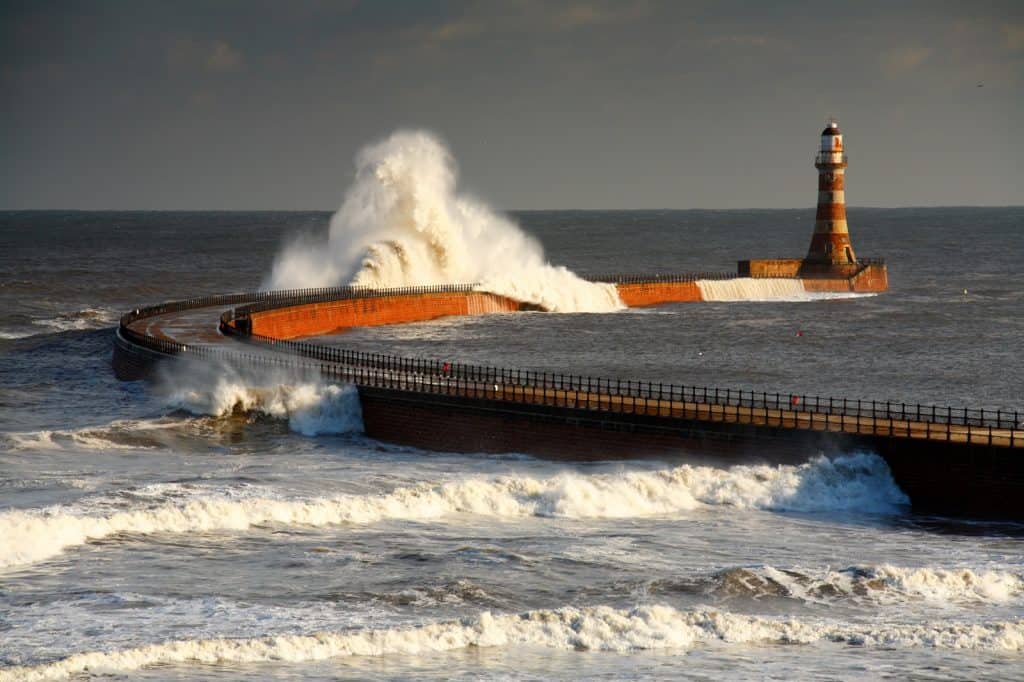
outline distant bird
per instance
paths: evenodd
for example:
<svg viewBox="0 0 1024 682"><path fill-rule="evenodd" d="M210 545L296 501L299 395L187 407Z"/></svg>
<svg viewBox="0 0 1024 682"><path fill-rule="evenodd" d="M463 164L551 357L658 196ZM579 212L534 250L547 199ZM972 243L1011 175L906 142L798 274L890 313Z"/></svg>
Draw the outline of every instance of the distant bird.
<svg viewBox="0 0 1024 682"><path fill-rule="evenodd" d="M984 83L982 82L978 82L976 86L977 88L981 88L984 87Z"/></svg>

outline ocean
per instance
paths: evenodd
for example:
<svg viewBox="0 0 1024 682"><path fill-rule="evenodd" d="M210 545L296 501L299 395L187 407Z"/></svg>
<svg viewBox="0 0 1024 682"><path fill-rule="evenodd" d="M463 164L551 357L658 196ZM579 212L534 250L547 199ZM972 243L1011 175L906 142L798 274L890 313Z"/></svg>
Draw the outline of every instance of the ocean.
<svg viewBox="0 0 1024 682"><path fill-rule="evenodd" d="M674 458L583 464L545 461L520 453L485 455L427 452L368 439L359 433L358 405L349 392L269 376L257 398L241 378L171 368L157 384L116 381L109 363L118 314L150 302L256 289L267 280L281 247L297 234L327 231L330 212L51 212L0 212L0 679L304 679L1019 679L1024 676L1024 524L914 515L877 455L808 452L805 465L715 468ZM764 391L1024 411L1024 208L851 209L847 211L856 254L888 259L890 292L850 298L681 304L597 314L520 313L353 330L317 340L340 347L457 362ZM737 259L802 256L813 228L814 209L791 210L535 211L511 213L511 219L543 245L547 260L583 275L734 270Z"/></svg>

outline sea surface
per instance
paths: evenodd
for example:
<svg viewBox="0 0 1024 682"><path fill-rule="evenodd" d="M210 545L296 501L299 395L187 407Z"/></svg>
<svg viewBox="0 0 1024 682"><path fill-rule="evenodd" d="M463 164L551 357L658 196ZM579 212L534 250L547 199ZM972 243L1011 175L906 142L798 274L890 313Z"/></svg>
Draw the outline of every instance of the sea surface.
<svg viewBox="0 0 1024 682"><path fill-rule="evenodd" d="M351 391L277 375L258 379L173 368L156 384L116 381L110 367L114 326L120 312L151 302L258 288L289 235L326 230L331 213L0 212L0 679L146 679L1005 679L1024 679L1024 525L914 516L878 456L809 451L802 466L749 465L723 469L688 464L684 458L586 464L555 463L516 453L496 456L429 453L360 436L358 403ZM1024 208L848 209L856 253L887 258L891 290L883 295L824 300L682 304L604 314L512 314L357 330L319 340L343 347L442 360L676 383L1024 411ZM801 256L813 231L813 209L736 211L520 212L511 217L544 245L548 259L584 275L734 270L736 259Z"/></svg>

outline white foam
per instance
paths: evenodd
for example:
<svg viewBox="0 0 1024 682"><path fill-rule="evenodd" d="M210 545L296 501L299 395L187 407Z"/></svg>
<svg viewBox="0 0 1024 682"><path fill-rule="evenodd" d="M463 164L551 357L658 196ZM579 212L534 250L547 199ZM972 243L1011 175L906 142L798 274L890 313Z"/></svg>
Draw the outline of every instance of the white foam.
<svg viewBox="0 0 1024 682"><path fill-rule="evenodd" d="M385 140L362 150L358 156L356 180L332 221L326 245L315 242L293 243L278 256L265 286L273 289L329 286L345 282L376 287L394 287L446 283L480 283L481 289L531 303L556 312L606 312L624 308L614 285L587 282L563 267L553 266L546 261L541 245L506 217L497 214L483 203L457 193L457 174L452 156L438 139L426 132L398 131Z"/></svg>
<svg viewBox="0 0 1024 682"><path fill-rule="evenodd" d="M926 602L937 605L980 603L1009 603L1024 599L1024 575L1006 570L976 570L969 568L905 567L883 564L872 566L855 566L840 570L814 571L799 569L781 570L771 566L749 569L740 569L740 581L750 575L750 592L754 596L772 592L771 585L780 585L788 596L812 603L828 603L838 599L849 599L884 604L895 604L911 602ZM766 590L765 579L770 583Z"/></svg>
<svg viewBox="0 0 1024 682"><path fill-rule="evenodd" d="M52 318L37 319L32 321L34 325L47 327L57 332L103 328L112 325L117 319L117 313L110 309L88 307L77 311L58 315Z"/></svg>
<svg viewBox="0 0 1024 682"><path fill-rule="evenodd" d="M282 419L287 419L292 430L308 436L362 432L363 427L358 392L352 385L339 386L314 382L278 383L273 382L260 386L233 374L218 376L212 388L201 387L179 388L173 390L168 400L170 405L193 413L222 417L237 412L255 412Z"/></svg>
<svg viewBox="0 0 1024 682"><path fill-rule="evenodd" d="M737 466L728 470L688 465L657 471L585 475L569 472L544 479L526 476L472 477L402 488L380 495L350 495L302 500L282 500L258 496L239 500L213 496L105 515L76 514L63 507L0 513L0 567L29 563L52 557L67 548L120 533L146 534L239 531L266 524L321 527L345 523L366 524L388 519L436 519L455 514L471 514L499 517L626 518L675 513L697 508L701 503L760 509L891 511L907 499L893 483L884 462L876 456L860 455L829 460L822 457L801 466Z"/></svg>
<svg viewBox="0 0 1024 682"><path fill-rule="evenodd" d="M61 450L66 449L97 450L126 449L146 449L156 446L144 438L139 437L141 433L170 429L179 426L179 422L154 419L150 420L116 420L106 425L84 427L77 429L64 429L17 432L11 432L0 435L11 450Z"/></svg>
<svg viewBox="0 0 1024 682"><path fill-rule="evenodd" d="M734 302L739 301L764 301L795 302L860 297L866 295L849 292L810 292L805 290L802 280L795 278L750 278L739 277L723 280L700 280L696 282L704 301Z"/></svg>
<svg viewBox="0 0 1024 682"><path fill-rule="evenodd" d="M883 581L886 591L934 602L982 601L999 603L1012 601L1024 594L1024 577L1018 574L1002 571L975 571L967 568L951 569L929 568L906 568L886 565L853 569L860 580Z"/></svg>
<svg viewBox="0 0 1024 682"><path fill-rule="evenodd" d="M660 604L625 610L601 606L531 611L519 614L482 613L478 617L409 627L342 631L236 639L204 639L171 641L117 651L99 651L75 654L64 659L32 667L0 669L0 681L54 680L83 673L124 673L155 665L207 664L214 665L271 662L295 663L350 656L416 655L467 648L537 646L564 650L626 652L642 650L686 650L703 643L792 645L831 642L862 646L913 647L1018 652L1024 649L1024 621L971 624L946 622L903 625L863 625L771 619L706 609L684 612Z"/></svg>

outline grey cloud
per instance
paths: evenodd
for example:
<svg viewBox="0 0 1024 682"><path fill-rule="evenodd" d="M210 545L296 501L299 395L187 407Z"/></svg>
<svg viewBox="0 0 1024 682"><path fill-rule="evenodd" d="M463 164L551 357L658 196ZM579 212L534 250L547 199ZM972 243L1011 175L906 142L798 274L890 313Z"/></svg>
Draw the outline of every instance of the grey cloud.
<svg viewBox="0 0 1024 682"><path fill-rule="evenodd" d="M850 204L1021 203L1017 171L1023 143L1003 133L1021 120L1024 65L1023 13L1020 2L975 3L968 6L928 2L835 4L720 2L382 2L109 2L4 3L0 10L0 206L111 208L331 208L341 200L358 148L400 127L429 128L449 141L468 188L505 208L786 207L814 204L814 170L807 158L825 114L839 114L851 149Z"/></svg>

